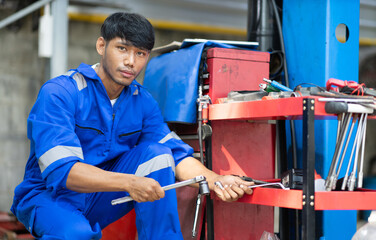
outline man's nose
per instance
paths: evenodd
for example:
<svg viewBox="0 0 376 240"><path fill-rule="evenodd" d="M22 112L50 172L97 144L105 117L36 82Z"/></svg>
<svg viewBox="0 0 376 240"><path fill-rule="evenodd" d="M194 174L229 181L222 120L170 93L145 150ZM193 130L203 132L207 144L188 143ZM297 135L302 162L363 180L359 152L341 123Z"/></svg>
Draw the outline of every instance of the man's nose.
<svg viewBox="0 0 376 240"><path fill-rule="evenodd" d="M124 63L127 67L127 65L133 67L133 66L135 62L135 58L133 53L130 53L126 55L124 61Z"/></svg>

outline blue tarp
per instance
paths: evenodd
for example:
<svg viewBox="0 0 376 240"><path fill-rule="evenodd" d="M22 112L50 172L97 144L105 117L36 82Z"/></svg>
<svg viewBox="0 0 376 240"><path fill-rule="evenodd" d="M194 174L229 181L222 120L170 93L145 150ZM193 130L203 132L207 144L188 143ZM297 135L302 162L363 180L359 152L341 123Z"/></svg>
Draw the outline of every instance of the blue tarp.
<svg viewBox="0 0 376 240"><path fill-rule="evenodd" d="M169 122L196 123L197 117L197 107L198 89L199 79L198 81L199 68L202 52L205 47L214 47L231 48L234 46L208 41L200 43L165 54L163 54L150 60L146 69L144 80L143 84L156 100L158 103L165 121Z"/></svg>

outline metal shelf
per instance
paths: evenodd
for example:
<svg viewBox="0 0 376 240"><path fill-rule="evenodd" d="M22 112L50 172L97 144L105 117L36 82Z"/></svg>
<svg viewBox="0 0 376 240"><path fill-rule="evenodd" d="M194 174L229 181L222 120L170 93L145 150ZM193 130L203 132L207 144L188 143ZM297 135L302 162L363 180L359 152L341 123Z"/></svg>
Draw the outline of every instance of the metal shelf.
<svg viewBox="0 0 376 240"><path fill-rule="evenodd" d="M376 209L376 191L361 190L352 192L346 191L316 192L315 193L314 210L371 210ZM252 195L246 195L242 198L238 200L239 202L279 207L302 210L303 206L302 202L303 190L288 190L269 188L255 188Z"/></svg>
<svg viewBox="0 0 376 240"><path fill-rule="evenodd" d="M308 98L306 97L290 97L292 98L287 98L264 100L240 102L233 102L209 105L209 120L265 120L302 119L303 113L303 100ZM332 114L327 114L325 111L325 103L323 102L315 101L316 105L314 111L315 117L319 118L323 117L328 118L332 117L333 119L337 117ZM309 99L315 100L321 97L313 97Z"/></svg>
<svg viewBox="0 0 376 240"><path fill-rule="evenodd" d="M263 100L240 102L233 102L209 105L209 119L212 120L277 120L298 119L302 119L303 115L303 100L309 97L292 97L290 98L286 98ZM327 114L325 111L325 102L316 101L323 97L321 97L310 97L308 98L315 101L314 114L316 119L336 119L336 115L332 114ZM376 119L376 116L369 116L368 119Z"/></svg>

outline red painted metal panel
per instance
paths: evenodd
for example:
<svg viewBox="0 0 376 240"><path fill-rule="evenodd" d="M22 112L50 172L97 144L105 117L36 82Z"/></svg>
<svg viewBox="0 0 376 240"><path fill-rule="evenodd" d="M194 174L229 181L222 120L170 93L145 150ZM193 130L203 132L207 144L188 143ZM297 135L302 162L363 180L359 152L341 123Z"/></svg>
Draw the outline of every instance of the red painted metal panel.
<svg viewBox="0 0 376 240"><path fill-rule="evenodd" d="M244 202L254 204L259 204L263 205L280 207L296 209L302 209L302 190L288 190L268 188L255 188L253 195L247 195L237 201Z"/></svg>
<svg viewBox="0 0 376 240"><path fill-rule="evenodd" d="M266 123L252 123L245 121L211 121L213 131L212 138L212 166L214 171L221 174L233 174L250 176L256 179L270 179L274 177L274 153L275 131L274 126ZM208 51L209 95L213 103L216 99L226 97L230 91L259 90L259 83L263 82L263 78L269 78L269 53L240 50L212 48ZM264 231L273 232L274 220L274 214L273 207L256 205L238 202L232 203L226 203L217 199L213 201L214 215L214 233L215 239L259 239ZM230 107L226 113L231 112Z"/></svg>
<svg viewBox="0 0 376 240"><path fill-rule="evenodd" d="M256 205L238 202L230 203L214 200L214 222L215 240L259 240L264 231L273 232L274 230L274 222L273 207L268 206Z"/></svg>
<svg viewBox="0 0 376 240"><path fill-rule="evenodd" d="M290 97L292 98L287 98L263 100L242 102L236 102L217 104L213 104L209 106L209 119L212 120L241 119L260 120L275 119L301 119L303 111L302 106L306 97ZM335 118L336 116L332 114L327 114L325 111L325 102L319 102L317 97L311 97L315 99L315 115L317 119L324 118L326 119L331 118Z"/></svg>
<svg viewBox="0 0 376 240"><path fill-rule="evenodd" d="M208 58L207 60L209 76L209 95L213 103L218 98L226 97L230 91L253 90L259 90L259 83L263 82L264 77L268 78L269 74L269 53L232 49L213 48L208 50Z"/></svg>
<svg viewBox="0 0 376 240"><path fill-rule="evenodd" d="M347 191L333 191L329 192L315 192L315 210L376 210L376 191L355 191L351 192Z"/></svg>
<svg viewBox="0 0 376 240"><path fill-rule="evenodd" d="M319 192L315 192L315 210L376 210L376 191L371 191L363 190L361 191L341 191ZM275 206L296 209L302 209L302 190L287 190L267 188L255 188L253 194L245 196L237 201L238 202L271 206Z"/></svg>
<svg viewBox="0 0 376 240"><path fill-rule="evenodd" d="M253 51L236 49L218 48L213 48L208 50L207 57L208 59L213 58L218 58L236 60L241 60L257 62L263 62L268 64L270 60L270 56L268 52Z"/></svg>
<svg viewBox="0 0 376 240"><path fill-rule="evenodd" d="M131 210L130 212L115 222L106 227L102 232L102 240L134 240L136 239L137 231L136 227L135 220L136 215L134 210Z"/></svg>
<svg viewBox="0 0 376 240"><path fill-rule="evenodd" d="M257 179L272 179L274 176L274 154L275 130L274 125L263 123L252 123L245 121L212 121L213 132L212 139L212 148L213 170L218 173L223 174L230 174L245 175ZM273 207L256 205L243 203L225 203L218 200L214 200L214 223L215 239L259 239L265 230L273 233L274 215Z"/></svg>

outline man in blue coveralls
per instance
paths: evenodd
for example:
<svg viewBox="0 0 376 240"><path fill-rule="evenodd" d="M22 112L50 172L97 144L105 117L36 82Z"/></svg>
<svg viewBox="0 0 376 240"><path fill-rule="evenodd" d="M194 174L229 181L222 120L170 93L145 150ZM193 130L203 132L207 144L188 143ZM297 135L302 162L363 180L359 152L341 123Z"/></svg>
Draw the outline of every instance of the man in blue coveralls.
<svg viewBox="0 0 376 240"><path fill-rule="evenodd" d="M137 14L125 13L115 13L107 18L101 28L101 34L96 43L97 52L101 56L100 63L95 65L82 64L77 68L48 81L42 86L35 104L28 118L28 137L31 141L30 154L26 167L24 180L15 190L14 201L11 210L35 237L41 239L100 239L102 229L134 208L139 239L182 239L177 210L176 190L164 191L161 187L175 182L175 179L186 180L202 174L206 177L210 187L223 201L235 201L245 193L251 194L252 190L246 187L254 183L242 181L239 177L218 175L204 167L201 163L191 156L193 151L191 147L182 142L177 135L170 131L164 122L157 104L150 95L135 79L146 64L151 50L154 44L154 30L150 23L143 17ZM135 201L112 206L111 200L125 196L128 193ZM221 189L213 184L219 180L226 188Z"/></svg>

